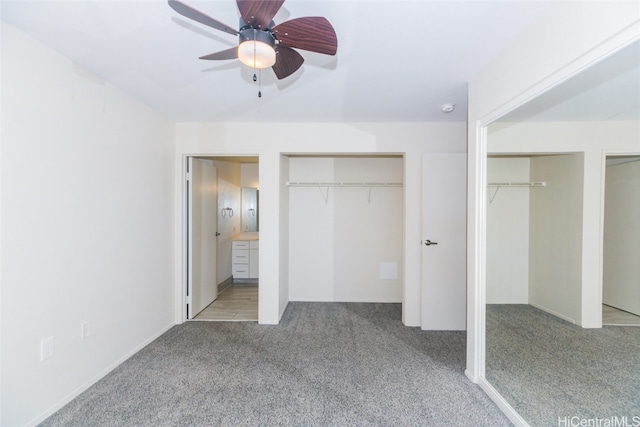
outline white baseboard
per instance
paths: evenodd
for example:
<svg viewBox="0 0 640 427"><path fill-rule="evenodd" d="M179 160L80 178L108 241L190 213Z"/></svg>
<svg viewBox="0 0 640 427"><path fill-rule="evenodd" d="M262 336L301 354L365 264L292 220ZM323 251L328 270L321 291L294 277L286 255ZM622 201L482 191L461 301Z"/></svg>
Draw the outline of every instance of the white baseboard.
<svg viewBox="0 0 640 427"><path fill-rule="evenodd" d="M515 426L520 427L529 427L529 425L507 401L502 397L484 377L479 377L478 383L481 387L491 399L509 419Z"/></svg>
<svg viewBox="0 0 640 427"><path fill-rule="evenodd" d="M573 319L542 306L535 303L530 302L529 305L546 312L561 319L573 324L576 324L576 321Z"/></svg>
<svg viewBox="0 0 640 427"><path fill-rule="evenodd" d="M227 289L228 288L233 284L233 278L234 277L230 276L228 278L218 284L218 293L220 293Z"/></svg>
<svg viewBox="0 0 640 427"><path fill-rule="evenodd" d="M528 305L529 303L528 301L514 300L495 300L497 301L486 302L487 305Z"/></svg>
<svg viewBox="0 0 640 427"><path fill-rule="evenodd" d="M280 322L282 318L287 307L288 307L289 301L287 301L283 306L280 313L279 314L278 323Z"/></svg>
<svg viewBox="0 0 640 427"><path fill-rule="evenodd" d="M164 327L142 343L130 351L79 387L31 421L25 426L30 427L35 427L57 411L63 407L100 380L128 359L173 327L176 323L172 323Z"/></svg>

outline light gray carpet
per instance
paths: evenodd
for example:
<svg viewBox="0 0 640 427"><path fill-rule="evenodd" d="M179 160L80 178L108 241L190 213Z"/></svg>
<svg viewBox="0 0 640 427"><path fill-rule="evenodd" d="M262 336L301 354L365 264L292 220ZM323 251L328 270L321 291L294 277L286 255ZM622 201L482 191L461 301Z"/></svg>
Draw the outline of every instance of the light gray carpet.
<svg viewBox="0 0 640 427"><path fill-rule="evenodd" d="M532 426L555 426L572 424L558 424L559 417L578 417L584 419L626 417L626 423L619 425L640 425L640 328L634 327L605 326L601 329L584 329L528 305L487 305L487 335L486 376L489 381Z"/></svg>
<svg viewBox="0 0 640 427"><path fill-rule="evenodd" d="M400 304L290 303L278 326L265 326L254 323L190 322L175 327L134 356L44 422L43 426L379 426L502 426L511 424L479 387L471 383L465 376L465 332L426 332L402 326Z"/></svg>

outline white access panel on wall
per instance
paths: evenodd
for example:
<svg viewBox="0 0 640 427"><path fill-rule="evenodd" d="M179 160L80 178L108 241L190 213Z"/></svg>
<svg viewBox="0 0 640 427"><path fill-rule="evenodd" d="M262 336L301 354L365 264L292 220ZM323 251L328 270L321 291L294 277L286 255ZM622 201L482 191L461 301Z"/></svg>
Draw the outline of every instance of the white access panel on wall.
<svg viewBox="0 0 640 427"><path fill-rule="evenodd" d="M421 326L422 330L466 330L466 154L424 154L423 159L422 184L423 188L422 201L422 269Z"/></svg>

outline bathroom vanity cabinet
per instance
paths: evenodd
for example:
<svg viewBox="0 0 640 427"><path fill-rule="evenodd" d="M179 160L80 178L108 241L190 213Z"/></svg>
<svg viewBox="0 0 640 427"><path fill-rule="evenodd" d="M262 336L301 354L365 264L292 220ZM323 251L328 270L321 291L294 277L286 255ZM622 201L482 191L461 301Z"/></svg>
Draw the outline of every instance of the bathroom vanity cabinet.
<svg viewBox="0 0 640 427"><path fill-rule="evenodd" d="M259 271L259 240L234 240L232 243L232 271L233 279L258 279Z"/></svg>

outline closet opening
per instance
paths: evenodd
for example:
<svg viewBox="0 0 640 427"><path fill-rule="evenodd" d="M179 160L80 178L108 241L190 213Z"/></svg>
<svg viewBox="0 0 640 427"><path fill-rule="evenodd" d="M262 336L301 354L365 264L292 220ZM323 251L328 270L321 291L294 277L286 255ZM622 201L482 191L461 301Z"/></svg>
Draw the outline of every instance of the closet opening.
<svg viewBox="0 0 640 427"><path fill-rule="evenodd" d="M583 191L584 181L584 153L525 154L520 153L509 155L489 155L487 161L487 259L486 300L489 313L500 306L512 305L514 310L518 310L517 305L528 305L575 324L581 324Z"/></svg>
<svg viewBox="0 0 640 427"><path fill-rule="evenodd" d="M404 161L403 155L340 155L334 154L312 155L289 154L287 187L289 206L289 301L326 302L398 303L398 320L402 315L403 282L404 208L404 193L403 189Z"/></svg>

